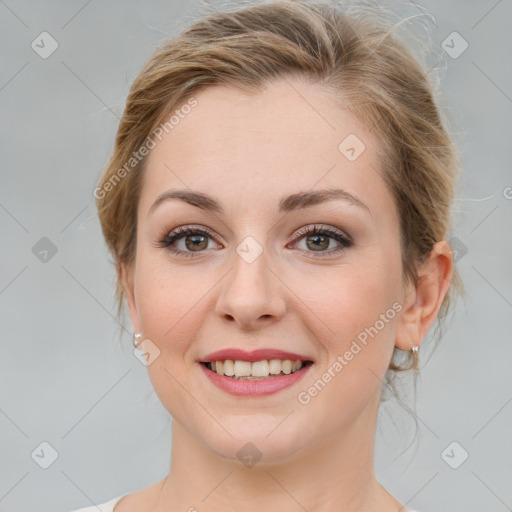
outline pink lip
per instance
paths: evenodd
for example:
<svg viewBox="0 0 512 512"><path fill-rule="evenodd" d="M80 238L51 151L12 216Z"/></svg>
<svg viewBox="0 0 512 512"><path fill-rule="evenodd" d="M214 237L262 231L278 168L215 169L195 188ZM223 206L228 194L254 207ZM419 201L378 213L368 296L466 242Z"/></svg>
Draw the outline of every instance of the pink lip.
<svg viewBox="0 0 512 512"><path fill-rule="evenodd" d="M311 364L306 365L300 370L291 374L272 377L262 380L238 380L218 374L208 369L205 364L198 364L206 376L212 383L220 389L232 395L250 397L263 396L275 393L291 386L304 377L311 367ZM257 360L267 359L262 358Z"/></svg>
<svg viewBox="0 0 512 512"><path fill-rule="evenodd" d="M260 349L252 351L246 351L239 349L224 349L209 354L200 360L200 362L208 362L230 360L240 360L252 362L274 359L288 360L312 361L312 359L295 353L287 352L274 349Z"/></svg>

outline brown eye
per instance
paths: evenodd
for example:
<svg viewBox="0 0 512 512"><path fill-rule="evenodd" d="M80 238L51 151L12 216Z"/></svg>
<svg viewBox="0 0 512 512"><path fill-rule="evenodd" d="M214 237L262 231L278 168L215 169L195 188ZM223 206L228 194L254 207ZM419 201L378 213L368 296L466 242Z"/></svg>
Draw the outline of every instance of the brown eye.
<svg viewBox="0 0 512 512"><path fill-rule="evenodd" d="M306 244L308 248L314 250L312 251L323 250L328 249L330 242L328 237L321 235L312 235L307 237L306 238Z"/></svg>
<svg viewBox="0 0 512 512"><path fill-rule="evenodd" d="M213 233L206 228L196 228L186 226L188 227L180 227L165 235L165 237L157 242L157 246L165 249L172 253L189 257L193 256L193 253L200 253L205 252L209 247L209 242L214 242Z"/></svg>
<svg viewBox="0 0 512 512"><path fill-rule="evenodd" d="M185 237L185 244L186 248L192 251L198 251L206 249L208 245L208 237L201 235L189 235Z"/></svg>
<svg viewBox="0 0 512 512"><path fill-rule="evenodd" d="M332 255L349 247L353 244L351 237L343 232L331 228L320 226L308 226L298 231L296 235L293 245L309 253L317 253L313 256L319 257ZM305 248L298 245L304 241ZM330 247L332 241L335 247Z"/></svg>

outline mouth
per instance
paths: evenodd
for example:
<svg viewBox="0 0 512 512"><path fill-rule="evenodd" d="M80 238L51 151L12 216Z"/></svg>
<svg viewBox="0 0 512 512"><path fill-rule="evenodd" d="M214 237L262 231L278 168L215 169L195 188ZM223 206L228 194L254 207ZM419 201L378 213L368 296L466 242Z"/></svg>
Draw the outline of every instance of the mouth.
<svg viewBox="0 0 512 512"><path fill-rule="evenodd" d="M198 362L209 382L222 391L235 397L258 397L273 394L292 386L304 377L313 366L314 361L297 354L270 349L262 349L250 352L243 351L239 349L229 349L214 352Z"/></svg>
<svg viewBox="0 0 512 512"><path fill-rule="evenodd" d="M234 380L247 381L260 381L272 379L295 374L314 364L308 360L274 359L254 361L225 359L200 363L212 373Z"/></svg>

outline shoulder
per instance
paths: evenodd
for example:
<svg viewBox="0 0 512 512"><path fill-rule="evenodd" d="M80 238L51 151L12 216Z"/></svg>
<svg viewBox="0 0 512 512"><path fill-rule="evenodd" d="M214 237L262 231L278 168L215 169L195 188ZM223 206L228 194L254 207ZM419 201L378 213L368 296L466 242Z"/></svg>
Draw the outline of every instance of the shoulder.
<svg viewBox="0 0 512 512"><path fill-rule="evenodd" d="M141 512L148 512L154 510L157 504L161 490L165 480L164 478L163 480L144 488L135 491L129 492L115 498L104 504L97 507L92 507L91 510L87 509L75 511L70 512L98 512L98 507L101 512L130 512L134 511Z"/></svg>
<svg viewBox="0 0 512 512"><path fill-rule="evenodd" d="M117 503L126 495L124 494L113 498L106 502L101 504L89 506L84 508L76 509L69 512L114 512L114 508Z"/></svg>
<svg viewBox="0 0 512 512"><path fill-rule="evenodd" d="M165 480L164 479L146 488L133 492L124 493L101 504L89 506L84 508L75 509L68 512L123 512L129 510L136 510L140 512L152 509L147 507L154 506L158 497L159 492Z"/></svg>

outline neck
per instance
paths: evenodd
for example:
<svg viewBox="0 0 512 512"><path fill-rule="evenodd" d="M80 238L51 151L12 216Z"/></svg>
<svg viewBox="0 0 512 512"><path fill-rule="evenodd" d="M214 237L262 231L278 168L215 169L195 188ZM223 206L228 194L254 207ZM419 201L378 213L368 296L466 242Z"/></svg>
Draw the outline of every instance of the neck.
<svg viewBox="0 0 512 512"><path fill-rule="evenodd" d="M314 446L290 460L279 464L257 464L249 468L230 459L222 459L207 448L177 422L173 422L172 457L170 474L162 482L157 511L172 510L203 511L232 510L281 512L291 510L326 511L370 511L395 512L401 509L401 505L376 481L373 465L377 404L371 404L354 425L325 437Z"/></svg>

